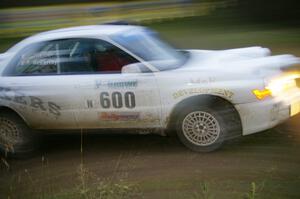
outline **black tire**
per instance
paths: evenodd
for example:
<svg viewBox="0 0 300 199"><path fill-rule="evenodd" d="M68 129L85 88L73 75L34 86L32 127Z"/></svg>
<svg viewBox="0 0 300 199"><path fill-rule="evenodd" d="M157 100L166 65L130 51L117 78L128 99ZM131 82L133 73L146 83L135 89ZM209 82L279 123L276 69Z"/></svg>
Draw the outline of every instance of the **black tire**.
<svg viewBox="0 0 300 199"><path fill-rule="evenodd" d="M232 125L232 119L234 116L234 111L229 107L224 104L216 103L218 104L200 104L196 105L186 106L179 112L177 119L176 125L176 129L177 135L180 140L185 146L193 151L198 152L211 152L216 150L220 148L230 133L229 132L238 125ZM200 126L199 122L200 120L193 123L196 119L194 120L188 120L195 116L199 118L207 117L210 122L206 124L203 119ZM212 128L213 125L216 128ZM210 128L210 130L206 129Z"/></svg>
<svg viewBox="0 0 300 199"><path fill-rule="evenodd" d="M30 129L22 119L16 114L12 112L8 112L0 112L0 149L7 157L20 158L25 158L31 156L35 150L36 146L37 137Z"/></svg>

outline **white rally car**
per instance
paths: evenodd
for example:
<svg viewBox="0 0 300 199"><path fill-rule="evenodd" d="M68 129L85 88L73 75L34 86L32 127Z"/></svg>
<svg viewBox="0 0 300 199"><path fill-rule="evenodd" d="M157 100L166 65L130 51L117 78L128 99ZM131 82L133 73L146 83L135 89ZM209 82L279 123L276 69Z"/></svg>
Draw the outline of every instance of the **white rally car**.
<svg viewBox="0 0 300 199"><path fill-rule="evenodd" d="M164 135L168 132L176 132L182 144L195 151L211 151L217 149L227 139L242 135L247 135L271 128L299 112L300 91L298 81L299 75L295 72L284 72L285 69L300 63L299 58L289 55L270 56L270 52L267 48L253 47L218 51L206 50L176 50L159 39L156 33L144 27L128 25L98 25L62 29L41 33L30 37L17 44L0 56L0 148L12 155L32 151L37 133L44 130L97 129L129 129L134 132L152 132Z"/></svg>

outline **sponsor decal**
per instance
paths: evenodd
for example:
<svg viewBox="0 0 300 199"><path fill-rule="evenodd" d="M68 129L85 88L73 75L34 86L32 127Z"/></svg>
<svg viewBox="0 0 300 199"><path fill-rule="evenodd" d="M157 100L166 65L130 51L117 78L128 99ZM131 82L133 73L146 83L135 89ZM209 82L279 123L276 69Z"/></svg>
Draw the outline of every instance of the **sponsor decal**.
<svg viewBox="0 0 300 199"><path fill-rule="evenodd" d="M192 78L190 81L190 83L195 84L206 84L216 82L216 78L214 77L209 77L204 79L202 78Z"/></svg>
<svg viewBox="0 0 300 199"><path fill-rule="evenodd" d="M58 51L54 50L52 51L45 51L26 57L21 58L20 64L23 65L35 65L39 66L56 65L54 66L58 65L59 62L82 61L87 61L87 58L83 57L77 58L79 57L74 58L72 57L64 58L65 55L69 56L70 54L70 50L60 50ZM60 55L60 59L56 58Z"/></svg>
<svg viewBox="0 0 300 199"><path fill-rule="evenodd" d="M25 106L38 110L45 112L47 112L57 117L61 115L61 107L56 104L53 102L49 101L45 101L40 98L33 96L27 96L21 92L13 90L9 88L4 87L0 87L0 99L11 102L17 104Z"/></svg>
<svg viewBox="0 0 300 199"><path fill-rule="evenodd" d="M96 80L96 88L99 88L104 86L110 88L136 88L138 85L138 81L136 80L123 81L117 80L113 81L115 80L104 81L100 80Z"/></svg>
<svg viewBox="0 0 300 199"><path fill-rule="evenodd" d="M140 119L140 113L138 112L103 112L99 113L99 119L103 121L135 121Z"/></svg>
<svg viewBox="0 0 300 199"><path fill-rule="evenodd" d="M37 53L36 54L26 57L26 56L21 58L20 64L23 65L51 65L49 64L57 65L56 51L47 51L43 52Z"/></svg>
<svg viewBox="0 0 300 199"><path fill-rule="evenodd" d="M189 89L183 89L178 91L173 94L173 98L176 99L183 96L198 94L213 94L221 96L223 96L230 99L234 94L234 93L230 91L225 89L215 88L191 88Z"/></svg>

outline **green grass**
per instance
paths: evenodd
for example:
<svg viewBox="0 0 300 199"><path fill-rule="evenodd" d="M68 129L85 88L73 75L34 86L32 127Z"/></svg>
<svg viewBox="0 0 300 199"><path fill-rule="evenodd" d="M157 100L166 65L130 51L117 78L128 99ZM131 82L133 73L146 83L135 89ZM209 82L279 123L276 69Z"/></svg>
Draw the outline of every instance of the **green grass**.
<svg viewBox="0 0 300 199"><path fill-rule="evenodd" d="M2 53L9 49L11 47L15 44L23 39L24 38L0 38L0 53Z"/></svg>
<svg viewBox="0 0 300 199"><path fill-rule="evenodd" d="M151 27L160 32L163 36L165 38L181 48L220 49L237 48L251 46L262 46L271 48L276 53L293 53L300 56L300 28L285 25L259 24L254 24L232 23L228 22L224 23L216 22L212 20L205 21L205 20L197 17L190 19L190 18L173 21L164 22L151 25Z"/></svg>
<svg viewBox="0 0 300 199"><path fill-rule="evenodd" d="M292 53L300 56L300 28L294 27L293 26L265 24L244 24L240 22L236 23L228 22L229 21L223 22L197 17L193 18L186 18L167 21L151 24L145 24L161 33L161 36L180 48L219 49L223 49L244 47L253 46L260 46L269 47L275 54L282 53ZM2 52L22 38L11 38L1 39L0 37L0 52Z"/></svg>
<svg viewBox="0 0 300 199"><path fill-rule="evenodd" d="M71 184L75 184L71 187L56 187L56 181L48 181L52 178L49 174L41 176L41 179L37 179L32 176L29 171L24 171L23 175L13 178L10 182L9 192L6 196L10 198L17 198L30 199L34 198L45 199L132 199L151 198L174 199L261 199L273 199L296 198L298 197L292 193L299 185L272 179L270 176L261 176L261 179L255 182L251 182L246 180L241 180L231 179L221 180L205 179L194 176L194 178L181 178L159 179L137 182L117 178L113 179L100 179L93 173L82 165L80 165L77 170L76 174L73 178L69 178ZM290 194L284 191L290 189Z"/></svg>

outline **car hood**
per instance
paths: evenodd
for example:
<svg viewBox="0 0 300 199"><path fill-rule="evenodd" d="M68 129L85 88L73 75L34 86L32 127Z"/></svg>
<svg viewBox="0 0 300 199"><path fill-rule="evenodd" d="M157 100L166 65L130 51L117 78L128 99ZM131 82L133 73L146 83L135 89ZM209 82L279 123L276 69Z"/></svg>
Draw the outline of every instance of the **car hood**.
<svg viewBox="0 0 300 199"><path fill-rule="evenodd" d="M282 69L290 67L292 65L300 63L300 58L296 57L292 55L281 55L271 56L271 52L269 49L260 47L248 47L250 48L245 48L225 50L218 51L202 50L187 50L190 55L190 59L186 63L180 70L209 70L221 72L242 73L257 73L255 74L277 73L281 71Z"/></svg>

